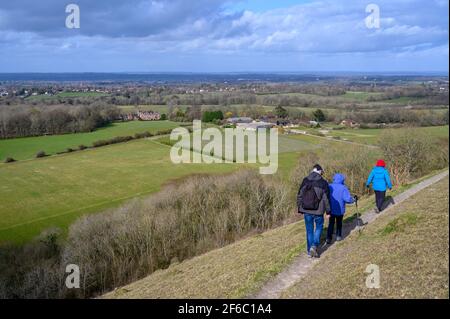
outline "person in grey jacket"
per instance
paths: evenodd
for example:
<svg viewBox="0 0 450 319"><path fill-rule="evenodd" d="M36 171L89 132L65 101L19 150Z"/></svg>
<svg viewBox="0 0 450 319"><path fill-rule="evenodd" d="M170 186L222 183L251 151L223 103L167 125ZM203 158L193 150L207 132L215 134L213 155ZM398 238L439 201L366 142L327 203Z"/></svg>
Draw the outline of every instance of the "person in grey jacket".
<svg viewBox="0 0 450 319"><path fill-rule="evenodd" d="M304 178L299 188L297 199L298 212L303 215L305 221L307 241L307 252L309 257L319 258L319 253L320 239L323 230L324 218L325 212L329 216L331 212L329 199L330 197L330 193L328 183L323 177L323 170L320 165L316 164L310 174Z"/></svg>

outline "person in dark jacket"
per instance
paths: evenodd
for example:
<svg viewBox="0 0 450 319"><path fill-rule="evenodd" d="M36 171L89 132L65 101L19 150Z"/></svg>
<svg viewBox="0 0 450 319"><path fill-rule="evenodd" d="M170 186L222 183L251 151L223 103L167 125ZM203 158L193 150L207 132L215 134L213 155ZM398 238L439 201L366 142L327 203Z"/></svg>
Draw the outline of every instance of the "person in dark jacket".
<svg viewBox="0 0 450 319"><path fill-rule="evenodd" d="M333 182L329 184L330 192L330 200L331 214L329 219L329 223L327 233L327 243L331 244L334 230L335 223L336 225L336 240L339 241L342 239L342 224L343 218L345 211L346 204L351 204L355 202L355 197L351 196L350 192L345 184L345 176L338 173L333 176Z"/></svg>
<svg viewBox="0 0 450 319"><path fill-rule="evenodd" d="M385 167L386 165L384 160L378 160L375 167L372 170L366 182L366 186L368 189L371 183L372 187L375 193L376 203L377 212L382 212L383 206L385 200L385 196L387 188L392 189L392 184L390 178L389 173Z"/></svg>
<svg viewBox="0 0 450 319"><path fill-rule="evenodd" d="M328 182L322 177L323 173L323 169L320 165L316 164L310 174L304 178L299 188L297 199L298 212L303 214L306 228L307 244L307 250L308 256L317 258L319 257L319 253L318 249L320 245L320 240L323 229L324 219L324 213L330 214L329 191Z"/></svg>

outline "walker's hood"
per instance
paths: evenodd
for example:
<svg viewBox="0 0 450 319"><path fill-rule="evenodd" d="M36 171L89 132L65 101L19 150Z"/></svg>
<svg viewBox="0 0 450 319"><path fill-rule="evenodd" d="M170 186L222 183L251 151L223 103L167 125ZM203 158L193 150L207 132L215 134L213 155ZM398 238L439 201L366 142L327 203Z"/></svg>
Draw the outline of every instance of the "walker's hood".
<svg viewBox="0 0 450 319"><path fill-rule="evenodd" d="M345 176L341 174L338 173L333 176L333 183L338 184L344 184L345 180Z"/></svg>

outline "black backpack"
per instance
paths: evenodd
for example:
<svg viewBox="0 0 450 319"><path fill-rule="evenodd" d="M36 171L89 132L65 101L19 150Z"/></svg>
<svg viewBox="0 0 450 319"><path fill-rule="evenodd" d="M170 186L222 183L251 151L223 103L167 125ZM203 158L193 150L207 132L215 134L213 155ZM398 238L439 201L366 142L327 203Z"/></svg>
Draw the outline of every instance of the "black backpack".
<svg viewBox="0 0 450 319"><path fill-rule="evenodd" d="M314 187L313 183L310 183L304 186L304 187L302 199L302 207L303 209L312 210L317 210L319 206L320 202L320 200L317 195L315 189L314 191Z"/></svg>

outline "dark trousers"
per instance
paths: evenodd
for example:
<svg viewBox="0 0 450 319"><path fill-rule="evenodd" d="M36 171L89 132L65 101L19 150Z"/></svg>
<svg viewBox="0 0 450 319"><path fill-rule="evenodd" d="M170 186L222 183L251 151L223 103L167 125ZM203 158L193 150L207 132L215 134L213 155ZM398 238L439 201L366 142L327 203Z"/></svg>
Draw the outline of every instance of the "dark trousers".
<svg viewBox="0 0 450 319"><path fill-rule="evenodd" d="M375 191L376 205L379 211L382 211L382 207L384 203L385 199L386 191Z"/></svg>
<svg viewBox="0 0 450 319"><path fill-rule="evenodd" d="M332 238L334 230L334 226L336 223L336 236L342 237L342 226L343 216L333 215L331 215L329 219L329 223L327 231L327 238L328 240L332 240Z"/></svg>

